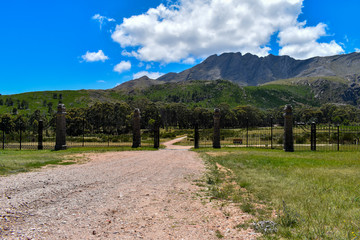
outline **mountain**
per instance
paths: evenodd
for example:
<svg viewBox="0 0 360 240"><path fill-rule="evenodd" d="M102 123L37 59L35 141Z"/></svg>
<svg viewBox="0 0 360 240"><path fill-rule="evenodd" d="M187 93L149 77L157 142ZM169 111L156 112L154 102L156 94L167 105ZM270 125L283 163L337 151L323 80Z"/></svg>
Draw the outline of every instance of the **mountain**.
<svg viewBox="0 0 360 240"><path fill-rule="evenodd" d="M228 98L216 97L220 100L234 104L238 103L259 105L272 106L287 101L291 102L291 96L285 97L287 89L291 89L298 104L320 104L329 103L348 104L360 107L360 53L355 53L326 57L316 57L305 60L297 60L288 56L279 56L269 55L265 57L259 57L251 54L231 53L225 53L220 55L212 55L198 65L179 73L169 73L155 80L145 76L122 84L111 90L134 96L144 96L153 101L174 102L182 102L188 104L198 104L204 100L211 105L214 101L211 97L217 95L209 92L218 89L223 94L229 94L236 98ZM212 84L210 82L218 79L230 81L234 86L241 86L237 91L245 94L240 94L223 90L224 83ZM188 90L192 88L205 89L209 94L198 91ZM303 94L304 88L311 96ZM203 83L195 84L198 80ZM285 95L281 101L281 94ZM255 85L260 87L252 89ZM310 97L308 101L303 98ZM302 90L296 93L296 89Z"/></svg>
<svg viewBox="0 0 360 240"><path fill-rule="evenodd" d="M113 90L118 90L131 94L136 92L134 91L140 91L146 89L151 86L165 83L163 82L158 80L150 79L149 77L145 76L143 76L143 77L129 81L123 83L119 85L112 89Z"/></svg>
<svg viewBox="0 0 360 240"><path fill-rule="evenodd" d="M209 57L201 63L191 68L179 73L169 73L157 79L164 82L176 82L192 80L212 80L221 79L228 80L243 86L257 86L265 83L282 79L299 78L303 77L336 76L344 79L355 80L360 73L360 53L356 53L346 54L328 57L316 57L305 60L297 60L288 56L279 56L269 55L265 57L260 57L248 53L244 55L240 53L224 53L219 56L213 55Z"/></svg>

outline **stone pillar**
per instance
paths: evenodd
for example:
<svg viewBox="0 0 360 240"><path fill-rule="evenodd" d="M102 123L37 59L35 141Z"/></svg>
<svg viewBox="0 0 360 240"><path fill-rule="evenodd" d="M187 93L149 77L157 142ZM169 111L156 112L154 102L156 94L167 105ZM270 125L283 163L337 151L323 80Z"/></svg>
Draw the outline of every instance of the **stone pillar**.
<svg viewBox="0 0 360 240"><path fill-rule="evenodd" d="M214 126L213 143L213 148L221 148L220 141L220 109L216 108L214 111Z"/></svg>
<svg viewBox="0 0 360 240"><path fill-rule="evenodd" d="M199 128L198 123L195 124L194 135L194 148L197 149L199 148Z"/></svg>
<svg viewBox="0 0 360 240"><path fill-rule="evenodd" d="M57 118L56 121L56 141L55 150L64 150L67 148L66 143L66 114L65 109L66 111L64 104L58 104Z"/></svg>
<svg viewBox="0 0 360 240"><path fill-rule="evenodd" d="M141 120L140 111L137 107L134 111L133 120L133 143L132 148L136 148L141 147L141 125L140 118Z"/></svg>
<svg viewBox="0 0 360 240"><path fill-rule="evenodd" d="M43 150L43 121L41 120L39 120L38 131L38 150Z"/></svg>
<svg viewBox="0 0 360 240"><path fill-rule="evenodd" d="M290 105L286 105L284 109L284 150L287 152L294 152L294 148L293 129L293 119L292 106Z"/></svg>
<svg viewBox="0 0 360 240"><path fill-rule="evenodd" d="M155 123L154 128L154 148L158 149L160 146L160 131L159 124L157 123Z"/></svg>
<svg viewBox="0 0 360 240"><path fill-rule="evenodd" d="M311 151L316 151L316 124L314 121L311 125Z"/></svg>

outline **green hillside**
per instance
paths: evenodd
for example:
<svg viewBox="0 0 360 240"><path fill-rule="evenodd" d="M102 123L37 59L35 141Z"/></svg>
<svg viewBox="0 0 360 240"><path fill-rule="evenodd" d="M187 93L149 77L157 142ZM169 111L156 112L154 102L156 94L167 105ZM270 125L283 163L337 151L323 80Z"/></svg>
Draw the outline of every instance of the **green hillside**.
<svg viewBox="0 0 360 240"><path fill-rule="evenodd" d="M234 83L224 80L217 80L215 81L190 81L174 83L168 83L151 86L145 89L138 90L134 89L131 93L118 90L99 90L55 91L33 92L11 95L4 95L0 96L0 113L13 113L15 107L19 113L30 113L37 109L46 114L56 111L56 107L59 102L63 102L68 109L73 108L92 106L95 102L110 102L114 103L124 101L130 103L143 98L147 99L153 102L176 103L183 103L190 107L197 107L213 108L222 103L227 103L231 108L240 105L252 105L262 109L275 108L290 103L294 105L301 105L320 106L320 101L315 96L310 86L305 84L289 84L285 81L254 87L241 87Z"/></svg>
<svg viewBox="0 0 360 240"><path fill-rule="evenodd" d="M213 107L223 102L228 104L232 107L239 105L252 105L261 108L271 108L290 103L296 105L318 105L313 96L309 88L305 86L296 86L270 85L254 87L241 87L236 84L229 81L221 80L214 81L190 81L175 83L169 83L153 86L142 92L137 94L137 96L144 96L154 102L181 102L186 104L189 106Z"/></svg>
<svg viewBox="0 0 360 240"><path fill-rule="evenodd" d="M91 106L96 102L118 102L125 97L118 93L114 95L112 91L100 90L66 90L62 91L46 91L32 92L10 95L0 95L0 114L5 113L13 113L13 109L16 108L19 113L28 113L32 112L37 109L44 113L55 112L59 102L64 103L67 109L85 107Z"/></svg>

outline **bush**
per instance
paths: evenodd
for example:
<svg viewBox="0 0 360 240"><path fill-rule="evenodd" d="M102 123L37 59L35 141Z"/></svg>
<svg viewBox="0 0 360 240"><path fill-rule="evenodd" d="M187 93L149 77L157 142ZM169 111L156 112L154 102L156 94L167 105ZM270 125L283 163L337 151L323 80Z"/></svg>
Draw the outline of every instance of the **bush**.
<svg viewBox="0 0 360 240"><path fill-rule="evenodd" d="M176 133L174 132L163 132L165 133L161 133L160 136L162 138L175 138L176 137Z"/></svg>
<svg viewBox="0 0 360 240"><path fill-rule="evenodd" d="M295 142L298 144L303 144L307 142L308 137L305 135L300 135L302 136L297 135L296 137L295 135Z"/></svg>

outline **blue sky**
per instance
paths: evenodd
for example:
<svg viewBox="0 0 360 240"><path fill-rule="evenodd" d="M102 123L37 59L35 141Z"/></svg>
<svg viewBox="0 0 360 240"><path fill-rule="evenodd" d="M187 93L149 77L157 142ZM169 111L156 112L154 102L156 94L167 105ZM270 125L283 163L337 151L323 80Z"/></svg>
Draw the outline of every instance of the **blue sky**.
<svg viewBox="0 0 360 240"><path fill-rule="evenodd" d="M2 2L0 6L0 27L1 31L0 44L1 51L0 66L0 94L11 94L23 92L49 90L106 89L112 88L121 83L146 74L154 78L168 72L179 72L200 62L209 55L232 51L245 53L249 52L263 57L270 53L276 55L289 55L298 59L354 52L360 50L360 33L357 26L357 12L360 7L360 2L356 0L337 1L333 0L181 0L134 0L130 1L110 0L52 0L14 0Z"/></svg>

